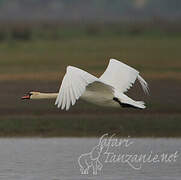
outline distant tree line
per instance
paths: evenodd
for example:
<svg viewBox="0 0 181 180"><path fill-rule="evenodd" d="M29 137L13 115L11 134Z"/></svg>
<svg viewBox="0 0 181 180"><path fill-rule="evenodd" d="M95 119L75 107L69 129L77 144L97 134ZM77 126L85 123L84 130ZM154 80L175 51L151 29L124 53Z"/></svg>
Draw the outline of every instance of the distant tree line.
<svg viewBox="0 0 181 180"><path fill-rule="evenodd" d="M0 41L20 40L25 41L41 39L42 40L56 40L64 38L69 38L85 36L137 36L141 35L158 36L176 36L181 35L181 23L177 23L160 21L151 22L143 23L122 23L116 24L112 23L102 24L76 24L72 23L66 24L62 24L54 22L54 23L28 23L4 24L0 29Z"/></svg>

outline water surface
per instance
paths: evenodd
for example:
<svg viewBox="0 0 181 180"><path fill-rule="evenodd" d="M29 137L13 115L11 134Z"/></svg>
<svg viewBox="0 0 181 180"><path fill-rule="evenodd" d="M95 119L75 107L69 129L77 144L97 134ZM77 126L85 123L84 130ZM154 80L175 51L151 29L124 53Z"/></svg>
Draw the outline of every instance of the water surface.
<svg viewBox="0 0 181 180"><path fill-rule="evenodd" d="M181 160L180 156L181 146L181 139L163 138L158 139L144 138L129 139L134 143L128 147L121 146L114 149L119 154L129 153L140 154L149 154L149 152L160 155L162 153L172 154L178 150L178 156L175 162L165 163L148 163L142 164L141 170L137 170L125 163L115 162L105 163L103 158L104 151L100 156L100 160L103 166L100 172L98 169L97 175L93 175L91 166L88 175L81 175L78 161L79 155L90 152L99 142L99 138L0 138L0 179L5 180L59 180L68 179L73 180L100 179L133 180L181 180Z"/></svg>

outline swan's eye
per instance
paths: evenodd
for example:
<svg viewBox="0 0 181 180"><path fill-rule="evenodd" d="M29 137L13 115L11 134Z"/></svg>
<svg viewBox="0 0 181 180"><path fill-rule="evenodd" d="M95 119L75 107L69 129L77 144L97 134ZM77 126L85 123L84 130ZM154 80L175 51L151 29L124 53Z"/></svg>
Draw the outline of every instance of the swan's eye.
<svg viewBox="0 0 181 180"><path fill-rule="evenodd" d="M29 97L33 95L35 94L32 92L30 92L27 94Z"/></svg>

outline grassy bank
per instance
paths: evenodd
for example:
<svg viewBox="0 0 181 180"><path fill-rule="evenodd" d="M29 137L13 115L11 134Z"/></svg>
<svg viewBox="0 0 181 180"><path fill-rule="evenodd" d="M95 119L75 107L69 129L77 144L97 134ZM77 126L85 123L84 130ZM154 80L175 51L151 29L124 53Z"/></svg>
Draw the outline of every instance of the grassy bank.
<svg viewBox="0 0 181 180"><path fill-rule="evenodd" d="M89 136L99 136L105 133L115 133L119 136L144 137L180 137L181 135L180 126L181 128L181 115L179 114L170 115L156 114L147 114L143 115L139 114L123 114L97 115L85 115L87 114L76 116L68 114L63 116L54 115L40 116L13 116L2 117L0 125L0 136L40 136L44 137L69 136L76 136L80 137Z"/></svg>

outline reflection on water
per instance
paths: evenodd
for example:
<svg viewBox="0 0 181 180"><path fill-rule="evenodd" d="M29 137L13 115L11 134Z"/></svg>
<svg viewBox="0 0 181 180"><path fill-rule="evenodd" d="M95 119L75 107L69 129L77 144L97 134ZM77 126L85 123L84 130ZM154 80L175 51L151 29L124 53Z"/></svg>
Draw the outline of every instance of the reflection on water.
<svg viewBox="0 0 181 180"><path fill-rule="evenodd" d="M103 166L101 170L95 175L92 174L92 170L90 167L88 175L81 175L78 160L81 154L90 152L99 142L99 138L0 138L0 179L5 180L54 180L70 179L74 180L87 179L102 179L133 180L145 180L149 179L162 180L160 179L169 180L180 180L181 174L181 160L180 156L181 146L181 139L150 139L146 138L130 139L134 143L128 148L119 147L119 153L123 154L126 153L145 154L152 152L156 154L160 154L164 152L170 154L178 151L178 156L176 162L166 163L148 163L142 164L141 170L136 170L127 164L119 163L121 162L108 163L102 162Z"/></svg>

